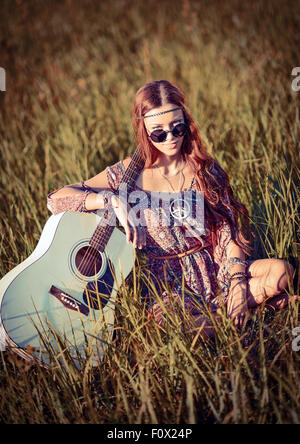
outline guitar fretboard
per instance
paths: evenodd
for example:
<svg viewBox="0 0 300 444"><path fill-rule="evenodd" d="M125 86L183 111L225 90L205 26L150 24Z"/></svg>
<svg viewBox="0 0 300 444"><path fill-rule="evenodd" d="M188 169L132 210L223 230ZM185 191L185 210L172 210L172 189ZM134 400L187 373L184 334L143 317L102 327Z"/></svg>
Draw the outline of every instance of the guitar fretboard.
<svg viewBox="0 0 300 444"><path fill-rule="evenodd" d="M108 212L108 217L106 218L103 216L91 239L89 243L92 247L96 248L98 251L103 252L106 246L115 227L115 216L112 210L111 212ZM121 184L127 184L127 195L131 192L136 181L140 173L144 166L145 162L140 149L138 147L133 156L131 161L123 175L117 190L118 192Z"/></svg>

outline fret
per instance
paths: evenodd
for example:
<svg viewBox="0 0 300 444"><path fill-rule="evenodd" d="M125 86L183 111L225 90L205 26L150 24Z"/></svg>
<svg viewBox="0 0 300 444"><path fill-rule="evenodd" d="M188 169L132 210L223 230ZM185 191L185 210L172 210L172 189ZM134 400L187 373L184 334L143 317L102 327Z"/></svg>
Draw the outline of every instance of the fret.
<svg viewBox="0 0 300 444"><path fill-rule="evenodd" d="M106 211L105 215L110 214L110 217L106 219L102 215L101 221L92 236L89 244L101 252L103 252L115 227L113 224L115 217L114 213L107 213ZM145 162L138 147L133 156L131 161L123 175L121 179L120 183L127 183L127 195L132 190L136 180L140 173L145 163Z"/></svg>

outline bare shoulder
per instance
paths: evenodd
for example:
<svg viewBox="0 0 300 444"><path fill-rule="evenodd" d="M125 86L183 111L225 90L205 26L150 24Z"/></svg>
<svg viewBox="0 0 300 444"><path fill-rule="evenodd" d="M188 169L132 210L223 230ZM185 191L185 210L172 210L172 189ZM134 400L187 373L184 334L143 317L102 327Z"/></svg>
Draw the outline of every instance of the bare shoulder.
<svg viewBox="0 0 300 444"><path fill-rule="evenodd" d="M95 190L95 191L99 191L105 189L110 189L110 187L107 176L107 172L106 167L104 170L99 173L95 176L84 181L87 186L89 186ZM122 161L125 168L126 169L130 162L132 158L132 156L128 156L123 160ZM119 164L120 161L114 164L114 165Z"/></svg>

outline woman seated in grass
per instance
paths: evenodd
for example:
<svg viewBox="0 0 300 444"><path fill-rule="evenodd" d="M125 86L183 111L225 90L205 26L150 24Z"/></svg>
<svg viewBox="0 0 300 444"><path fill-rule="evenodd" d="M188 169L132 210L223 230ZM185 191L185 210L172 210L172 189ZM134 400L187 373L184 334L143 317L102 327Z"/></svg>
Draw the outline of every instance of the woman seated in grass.
<svg viewBox="0 0 300 444"><path fill-rule="evenodd" d="M214 334L211 322L203 313L201 306L205 305L213 316L218 316L220 307L225 304L227 316L240 328L247 314L263 303L275 310L280 310L293 300L300 300L299 296L289 294L285 291L293 279L295 271L289 262L279 259L267 259L247 260L246 255L250 256L250 241L243 235L239 225L238 214L242 219L241 227L245 235L249 229L249 216L246 207L235 198L227 174L213 157L208 154L195 123L185 103L185 98L182 90L167 80L149 82L137 91L132 110L132 120L135 139L141 150L145 164L136 181L133 191L141 191L151 199L154 192L179 193L185 191L191 191L204 197L204 231L197 231L197 226L188 222L185 203L181 213L174 211L174 203L163 207L147 206L141 210L141 222L138 227L127 206L116 192L124 172L131 160L131 155L110 166L95 176L79 184L67 185L48 195L48 208L55 214L64 211L93 211L104 208L115 212L126 233L127 240L143 253L161 299L148 303L149 314L163 327L166 313L170 314L175 300L179 306L191 315L193 331L201 330L201 334L210 336ZM161 224L160 216L167 211L169 215L170 224ZM169 283L169 289L160 287L163 281ZM180 286L184 276L184 293ZM195 199L191 209L195 215ZM186 193L181 193L183 200Z"/></svg>

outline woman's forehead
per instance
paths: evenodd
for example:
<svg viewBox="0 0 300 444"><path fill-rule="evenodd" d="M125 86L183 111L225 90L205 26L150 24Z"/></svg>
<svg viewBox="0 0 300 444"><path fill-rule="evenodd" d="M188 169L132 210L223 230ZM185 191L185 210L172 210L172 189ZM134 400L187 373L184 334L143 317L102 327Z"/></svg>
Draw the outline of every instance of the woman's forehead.
<svg viewBox="0 0 300 444"><path fill-rule="evenodd" d="M182 110L169 111L165 113L160 115L152 116L152 114L156 114L160 112L161 112L161 108L157 108L152 110L149 112L149 116L148 118L144 120L148 127L156 125L167 125L175 121L180 120L183 118L183 114Z"/></svg>

